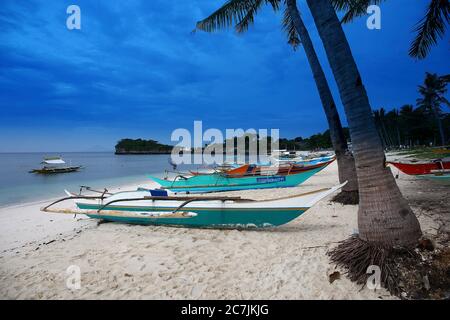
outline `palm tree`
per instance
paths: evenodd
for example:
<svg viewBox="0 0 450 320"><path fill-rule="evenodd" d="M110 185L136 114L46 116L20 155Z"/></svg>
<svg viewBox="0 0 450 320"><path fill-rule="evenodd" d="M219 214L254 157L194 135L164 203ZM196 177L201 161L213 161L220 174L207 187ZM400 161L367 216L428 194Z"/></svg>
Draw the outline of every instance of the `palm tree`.
<svg viewBox="0 0 450 320"><path fill-rule="evenodd" d="M379 135L383 144L383 148L386 149L388 145L386 137L383 130L382 119L381 113L381 109L379 110L374 110L373 112L375 124L376 127Z"/></svg>
<svg viewBox="0 0 450 320"><path fill-rule="evenodd" d="M445 145L446 143L445 135L441 119L441 104L445 104L449 105L448 100L444 96L447 91L446 87L447 83L443 77L440 77L436 74L431 74L427 72L425 80L423 85L419 86L419 93L423 96L417 100L417 105L426 109L432 112L436 120L438 127L440 135L441 145Z"/></svg>
<svg viewBox="0 0 450 320"><path fill-rule="evenodd" d="M443 38L447 27L450 21L450 2L447 0L430 0L429 4L424 17L417 23L414 30L416 34L409 51L409 55L414 58L423 59L427 56L431 49L431 47L437 44L439 38ZM346 11L342 21L346 23L351 21L355 18L367 14L366 10L369 5L374 4L378 5L385 0L331 0L336 9Z"/></svg>
<svg viewBox="0 0 450 320"><path fill-rule="evenodd" d="M286 8L284 14L283 25L289 39L289 43L295 47L302 43L306 53L326 116L330 130L331 139L336 154L339 170L339 178L340 182L349 181L343 190L334 200L346 204L354 204L358 203L358 187L354 160L352 155L348 150L347 142L345 138L340 119L333 97L321 65L319 61L308 32L301 18L296 4L296 0L285 0ZM243 32L247 30L249 25L254 21L254 17L263 4L270 4L274 10L279 10L281 0L230 0L222 7L205 19L197 23L197 29L209 32L211 32L224 27L228 27L235 22L237 32Z"/></svg>
<svg viewBox="0 0 450 320"><path fill-rule="evenodd" d="M338 87L348 120L356 165L360 195L358 214L358 223L359 233L357 237L353 237L342 243L330 253L333 261L348 268L350 278L359 282L365 282L367 277L366 272L368 266L376 264L382 267L382 272L387 273L385 256L395 247L413 248L422 234L419 222L401 193L390 170L386 165L382 142L376 128L369 100L360 74L341 24L333 6L331 0L306 0L310 9L323 44L335 79ZM391 286L384 281L383 286Z"/></svg>

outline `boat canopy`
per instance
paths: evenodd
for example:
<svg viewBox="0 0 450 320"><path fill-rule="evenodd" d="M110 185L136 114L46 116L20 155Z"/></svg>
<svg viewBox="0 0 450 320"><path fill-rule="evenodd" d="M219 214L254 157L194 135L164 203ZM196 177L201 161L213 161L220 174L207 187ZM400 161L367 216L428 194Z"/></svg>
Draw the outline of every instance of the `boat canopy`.
<svg viewBox="0 0 450 320"><path fill-rule="evenodd" d="M65 161L60 158L47 158L49 159L44 159L43 164L48 164L52 165L57 164L65 164Z"/></svg>

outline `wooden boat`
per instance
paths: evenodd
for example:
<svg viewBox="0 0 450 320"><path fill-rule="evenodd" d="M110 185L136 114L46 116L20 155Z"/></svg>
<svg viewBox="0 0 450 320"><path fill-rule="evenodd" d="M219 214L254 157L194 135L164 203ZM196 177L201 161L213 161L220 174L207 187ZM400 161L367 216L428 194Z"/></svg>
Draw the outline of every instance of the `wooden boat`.
<svg viewBox="0 0 450 320"><path fill-rule="evenodd" d="M327 155L329 156L324 156L308 159L302 158L304 157L288 158L284 159L284 158L274 158L270 159L275 163L282 164L287 164L308 165L313 165L327 162L332 161L336 158L335 155Z"/></svg>
<svg viewBox="0 0 450 320"><path fill-rule="evenodd" d="M450 173L450 158L444 159L438 159L428 162L400 162L390 161L386 163L391 164L397 168L404 173L410 175L426 175L430 174L432 175L437 174L441 174Z"/></svg>
<svg viewBox="0 0 450 320"><path fill-rule="evenodd" d="M43 166L40 168L31 170L30 173L44 174L48 174L65 173L78 171L81 167L82 166L65 166L66 162L60 157L50 157L48 158L44 158L44 159L41 163Z"/></svg>
<svg viewBox="0 0 450 320"><path fill-rule="evenodd" d="M300 163L289 163L273 165L260 165L246 164L241 166L228 168L227 170L216 170L212 169L205 171L190 171L191 174L195 176L198 175L206 175L216 173L221 173L227 176L232 177L237 177L253 175L266 174L264 175L273 174L292 174L304 171L309 168L315 168L323 166L326 166L334 161L336 157L323 157L324 161L315 161Z"/></svg>
<svg viewBox="0 0 450 320"><path fill-rule="evenodd" d="M198 175L190 177L179 175L173 180L162 179L154 177L149 177L154 181L159 184L162 188L174 192L187 192L191 193L206 192L213 192L256 189L293 187L302 183L318 172L325 168L329 163L316 166L304 168L293 173L284 171L279 174L271 172L267 174L258 173L254 174L230 174L230 172L213 174Z"/></svg>
<svg viewBox="0 0 450 320"><path fill-rule="evenodd" d="M180 226L185 227L218 228L258 228L279 226L287 223L298 217L315 204L342 187L346 183L334 187L322 189L293 196L270 200L257 201L238 197L185 197L162 195L160 190L144 190L117 193L110 195L104 195L91 197L72 194L66 191L68 197L59 200L41 209L45 212L49 212L73 214L84 214L91 218L131 224ZM62 209L51 209L52 205L67 200L74 200L78 210Z"/></svg>
<svg viewBox="0 0 450 320"><path fill-rule="evenodd" d="M225 163L218 165L215 167L206 167L197 169L197 171L190 170L189 173L192 175L201 175L219 173L225 173L230 170L237 169L235 168L241 167L241 165L234 163Z"/></svg>
<svg viewBox="0 0 450 320"><path fill-rule="evenodd" d="M252 165L248 164L238 168L227 171L225 175L229 177L240 177L258 175L285 175L294 174L310 170L310 169L321 168L323 169L335 160L333 157L332 159L327 161L310 164L296 164L296 163L276 165L277 166L264 166Z"/></svg>
<svg viewBox="0 0 450 320"><path fill-rule="evenodd" d="M417 175L417 177L423 179L427 179L445 183L450 183L450 172L448 173L440 173L421 175Z"/></svg>

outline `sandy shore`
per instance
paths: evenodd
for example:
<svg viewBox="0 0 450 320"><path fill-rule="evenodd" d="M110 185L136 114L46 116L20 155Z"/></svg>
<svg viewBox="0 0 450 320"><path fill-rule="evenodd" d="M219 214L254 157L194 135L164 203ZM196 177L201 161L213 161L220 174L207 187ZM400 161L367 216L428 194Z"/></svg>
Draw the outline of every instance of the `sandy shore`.
<svg viewBox="0 0 450 320"><path fill-rule="evenodd" d="M210 230L147 226L136 226L111 223L102 223L79 216L75 219L69 215L47 214L38 211L44 202L0 209L0 299L70 299L74 298L91 299L332 299L393 299L385 290L372 291L355 285L343 276L330 284L328 275L335 271L326 255L327 251L356 230L356 206L344 206L332 203L326 198L302 216L289 224L274 229L245 231L229 230ZM418 215L424 232L430 235L436 234L438 228L442 228L442 219L437 222L429 212L442 207L439 203L446 186L433 186L427 181L419 181L401 174L398 183ZM332 186L338 183L336 162L297 188L247 191L238 194L256 199L277 197ZM79 266L81 273L81 289L68 289L66 285L68 266ZM133 189L137 186L125 186L120 189ZM433 202L428 195L431 191L435 197ZM444 221L444 227L449 227L448 221ZM448 210L448 204L444 203L444 210ZM142 186L150 187L148 183Z"/></svg>

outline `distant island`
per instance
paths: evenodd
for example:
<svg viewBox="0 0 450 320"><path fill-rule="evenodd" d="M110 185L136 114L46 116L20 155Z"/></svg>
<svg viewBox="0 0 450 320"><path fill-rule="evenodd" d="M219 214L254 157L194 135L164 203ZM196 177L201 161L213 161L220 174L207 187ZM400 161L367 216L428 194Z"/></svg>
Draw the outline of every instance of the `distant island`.
<svg viewBox="0 0 450 320"><path fill-rule="evenodd" d="M170 154L174 146L169 145L161 144L157 141L153 140L133 139L122 139L116 144L115 149L115 154L119 155L132 154Z"/></svg>
<svg viewBox="0 0 450 320"><path fill-rule="evenodd" d="M138 155L143 154L171 154L174 146L162 144L155 140L133 139L122 139L115 145L115 154L119 155L134 154ZM279 138L279 147L283 149L294 150L320 150L332 148L332 145L329 130L325 130L327 131L313 135L308 138L296 137L298 138L291 139ZM245 141L245 147L246 153L248 153L249 147L249 141L252 139L259 139L258 135L246 134L247 137ZM266 138L267 150L270 151L271 147L271 137ZM350 140L348 128L344 128L345 139ZM226 146L225 141L222 145L225 154ZM235 151L236 150L237 138L234 138ZM200 147L197 152L201 152L205 149ZM192 148L191 152L196 152L196 150Z"/></svg>

